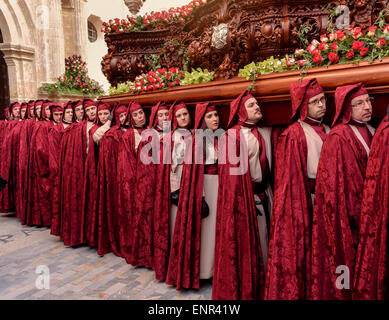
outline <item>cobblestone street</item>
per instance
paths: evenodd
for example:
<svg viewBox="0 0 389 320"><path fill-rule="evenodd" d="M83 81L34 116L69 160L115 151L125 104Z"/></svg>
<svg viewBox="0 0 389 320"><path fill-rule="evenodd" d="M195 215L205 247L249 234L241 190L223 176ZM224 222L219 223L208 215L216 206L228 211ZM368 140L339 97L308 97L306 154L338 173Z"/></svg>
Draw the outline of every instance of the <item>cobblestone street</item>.
<svg viewBox="0 0 389 320"><path fill-rule="evenodd" d="M190 299L197 300L210 299L212 286L210 283L203 283L200 291L190 290L178 291L174 288L163 283L155 280L153 270L144 268L135 268L127 264L125 260L111 253L103 257L99 257L96 250L86 246L74 248L65 247L58 237L50 236L50 229L21 226L19 221L14 214L0 214L0 299L52 300L63 299L87 300L94 299L131 299ZM36 282L40 274L36 273L37 267L42 265L48 267L50 274L50 289L37 289Z"/></svg>

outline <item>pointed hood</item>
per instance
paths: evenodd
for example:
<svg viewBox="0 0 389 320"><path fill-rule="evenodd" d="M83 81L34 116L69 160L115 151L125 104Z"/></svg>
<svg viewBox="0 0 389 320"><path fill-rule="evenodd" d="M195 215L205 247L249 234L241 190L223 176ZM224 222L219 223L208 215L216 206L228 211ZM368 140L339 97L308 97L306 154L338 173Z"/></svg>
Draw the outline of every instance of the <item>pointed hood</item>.
<svg viewBox="0 0 389 320"><path fill-rule="evenodd" d="M158 124L158 112L162 110L169 110L168 106L164 103L166 102L158 102L158 104L151 109L151 112L149 120L149 128L156 128Z"/></svg>
<svg viewBox="0 0 389 320"><path fill-rule="evenodd" d="M246 90L240 94L239 97L232 101L230 105L230 113L227 128L231 128L234 124L237 118L242 121L246 121L247 119L247 112L245 106L245 102L251 98L256 98L247 90Z"/></svg>
<svg viewBox="0 0 389 320"><path fill-rule="evenodd" d="M175 115L177 111L182 109L185 108L187 109L187 107L184 102L179 102L175 101L172 105L169 110L169 120L171 121L172 125L172 131L176 130L178 126L177 120L175 116Z"/></svg>
<svg viewBox="0 0 389 320"><path fill-rule="evenodd" d="M299 82L295 82L291 84L290 91L292 106L292 114L291 118L294 118L299 112L300 116L300 120L305 120L308 114L308 101L313 97L319 94L324 92L323 88L319 84L315 78L311 79L307 79L303 81Z"/></svg>
<svg viewBox="0 0 389 320"><path fill-rule="evenodd" d="M98 112L105 110L111 112L112 108L110 104L106 103L100 102L97 107L96 116L94 122L95 124L102 125L102 124L98 116Z"/></svg>
<svg viewBox="0 0 389 320"><path fill-rule="evenodd" d="M216 109L215 105L209 103L206 103L202 104L197 104L196 107L195 118L195 122L194 129L200 129L203 127L204 123L204 118L205 114L209 112L216 111Z"/></svg>
<svg viewBox="0 0 389 320"><path fill-rule="evenodd" d="M351 119L352 110L351 101L355 98L362 95L369 94L362 83L356 83L358 84L337 87L335 94L335 98L336 112L332 125L333 126L341 119L342 123L347 124Z"/></svg>

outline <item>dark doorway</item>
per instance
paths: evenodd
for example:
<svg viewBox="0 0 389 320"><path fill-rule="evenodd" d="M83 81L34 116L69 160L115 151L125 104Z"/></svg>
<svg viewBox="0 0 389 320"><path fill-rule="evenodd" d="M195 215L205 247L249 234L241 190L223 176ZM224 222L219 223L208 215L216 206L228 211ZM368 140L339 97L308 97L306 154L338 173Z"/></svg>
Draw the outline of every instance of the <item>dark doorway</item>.
<svg viewBox="0 0 389 320"><path fill-rule="evenodd" d="M10 104L9 89L8 69L5 61L3 53L0 50L0 119L4 119L4 109ZM0 29L0 43L3 43L3 39L2 34Z"/></svg>

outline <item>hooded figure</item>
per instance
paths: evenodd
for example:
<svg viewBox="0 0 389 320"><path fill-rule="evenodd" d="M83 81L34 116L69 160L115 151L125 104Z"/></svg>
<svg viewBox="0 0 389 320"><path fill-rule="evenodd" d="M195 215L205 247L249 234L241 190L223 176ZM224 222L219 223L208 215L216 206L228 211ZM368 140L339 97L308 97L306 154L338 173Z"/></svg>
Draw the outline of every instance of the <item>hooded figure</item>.
<svg viewBox="0 0 389 320"><path fill-rule="evenodd" d="M175 285L178 290L182 288L195 289L200 289L200 279L212 279L214 258L216 223L216 216L218 185L217 152L217 137L213 130L217 130L219 126L219 120L215 106L207 103L196 105L195 123L192 144L192 163L184 163L178 208L170 256L166 282L171 285ZM216 112L213 116L217 118L217 127L208 129L205 123L205 116Z"/></svg>
<svg viewBox="0 0 389 320"><path fill-rule="evenodd" d="M147 161L151 158L154 160L160 159L161 145L161 141L163 134L162 125L159 124L159 119L161 115L165 114L165 119L168 113L168 106L160 102L151 109L151 114L149 120L149 128L142 133L143 137L139 144L136 162L136 170L135 183L137 190L141 190L142 196L134 197L134 207L132 221L132 238L133 244L131 247L131 263L138 266L144 266L153 267L154 259L154 238L159 236L153 232L154 230L154 214L155 186L158 184L156 175L157 171L157 161Z"/></svg>
<svg viewBox="0 0 389 320"><path fill-rule="evenodd" d="M219 162L219 183L216 230L215 257L212 299L229 299L246 300L263 298L265 269L267 257L267 246L268 226L272 201L272 192L269 184L271 168L271 129L257 126L258 121L263 117L256 100L249 92L245 91L238 98L231 102L228 130L220 139L218 156Z"/></svg>
<svg viewBox="0 0 389 320"><path fill-rule="evenodd" d="M187 129L190 124L190 117L186 105L182 102L176 102L169 108L169 120L171 121L172 131L164 135L162 140L160 154L160 162L158 166L156 175L157 187L155 194L154 226L154 241L153 266L157 280L165 281L166 279L171 243L173 237L178 203L179 199L182 170L187 149L191 140L191 132ZM180 125L178 122L178 117L180 117Z"/></svg>
<svg viewBox="0 0 389 320"><path fill-rule="evenodd" d="M141 135L146 125L143 109L137 102L131 102L128 109L128 113L125 121L131 123L131 127L121 136L118 147L117 173L119 196L119 203L118 207L120 219L120 250L123 258L130 264L137 265L131 250L133 245L132 220L134 212L134 196L136 193L138 197L143 198L142 194L142 190L138 190L135 184L136 180L136 167L139 149L139 145L141 141ZM134 119L134 115L140 115L140 122L137 124Z"/></svg>
<svg viewBox="0 0 389 320"><path fill-rule="evenodd" d="M99 155L99 144L104 135L111 127L111 106L108 104L100 102L97 107L97 114L94 121L94 125L89 132L89 142L88 153L86 161L84 184L83 216L87 224L88 231L87 238L91 247L97 247L98 235L98 215L97 213L98 197L97 172ZM107 116L102 115L103 113L109 115L107 120ZM106 123L101 122L103 118L105 122Z"/></svg>
<svg viewBox="0 0 389 320"><path fill-rule="evenodd" d="M359 240L356 260L354 278L353 299L376 300L389 300L389 287L388 280L389 272L388 267L389 263L388 258L388 226L389 204L389 110L388 107L388 115L382 121L376 132L372 141L369 157L367 165L361 209Z"/></svg>
<svg viewBox="0 0 389 320"><path fill-rule="evenodd" d="M51 149L49 135L50 128L54 126L53 115L53 110L62 109L62 106L56 105L49 101L43 102L41 114L43 121L36 122L33 129L30 143L29 162L28 189L27 193L26 214L25 221L27 226L43 226L48 227L51 225L52 205L52 194L53 182L50 169L49 159Z"/></svg>
<svg viewBox="0 0 389 320"><path fill-rule="evenodd" d="M321 149L329 129L322 121L326 110L324 91L315 79L308 79L301 82L292 83L290 89L292 105L292 118L299 118L280 135L277 145L277 152L275 156L275 185L270 237L269 238L269 254L266 274L265 299L274 300L304 300L309 298L310 286L309 278L310 274L311 235L312 231L311 223L313 208L313 196L315 192L315 181Z"/></svg>
<svg viewBox="0 0 389 320"><path fill-rule="evenodd" d="M352 284L359 230L361 201L366 167L370 149L370 144L374 129L365 122L355 120L359 112L367 119L365 115L371 115L372 107L370 101L365 98L369 96L362 83L338 87L335 94L336 114L333 122L334 126L323 144L317 172L312 228L311 283L311 299L351 299L352 293ZM340 274L344 274L345 280L349 285L345 287L338 285ZM339 266L344 269L339 270Z"/></svg>
<svg viewBox="0 0 389 320"><path fill-rule="evenodd" d="M88 119L78 123L74 123L66 129L61 140L58 177L58 196L57 205L53 209L53 214L51 234L60 236L64 242L64 246L76 246L87 242L87 222L83 216L85 165L88 151L89 131L93 124L93 119ZM90 100L83 100L84 111L87 108L97 107L98 102Z"/></svg>
<svg viewBox="0 0 389 320"><path fill-rule="evenodd" d="M0 212L9 212L16 211L17 195L17 170L19 158L20 133L24 122L20 118L20 110L17 116L15 118L16 109L20 109L21 105L17 102L12 104L9 109L10 121L7 121L3 130L3 134L0 157L0 176L8 182L0 194Z"/></svg>
<svg viewBox="0 0 389 320"><path fill-rule="evenodd" d="M108 253L113 252L116 256L121 256L120 247L120 224L118 208L118 196L119 190L118 188L117 169L118 147L120 139L126 130L124 120L121 124L120 119L127 114L128 106L119 103L114 110L114 116L111 129L105 133L99 145L99 155L97 175L98 181L98 208L97 212L98 216L98 241L97 246L98 250L98 254L102 256Z"/></svg>

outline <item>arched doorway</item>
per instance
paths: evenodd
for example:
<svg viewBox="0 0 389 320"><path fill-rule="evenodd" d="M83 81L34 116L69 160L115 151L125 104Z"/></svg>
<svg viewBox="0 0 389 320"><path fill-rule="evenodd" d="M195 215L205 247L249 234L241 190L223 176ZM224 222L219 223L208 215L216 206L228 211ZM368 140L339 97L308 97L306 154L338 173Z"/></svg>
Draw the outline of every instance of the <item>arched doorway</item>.
<svg viewBox="0 0 389 320"><path fill-rule="evenodd" d="M0 119L4 119L4 108L5 108L10 104L9 87L8 70L7 65L5 61L3 53L0 50ZM3 43L3 37L0 28L0 43Z"/></svg>

